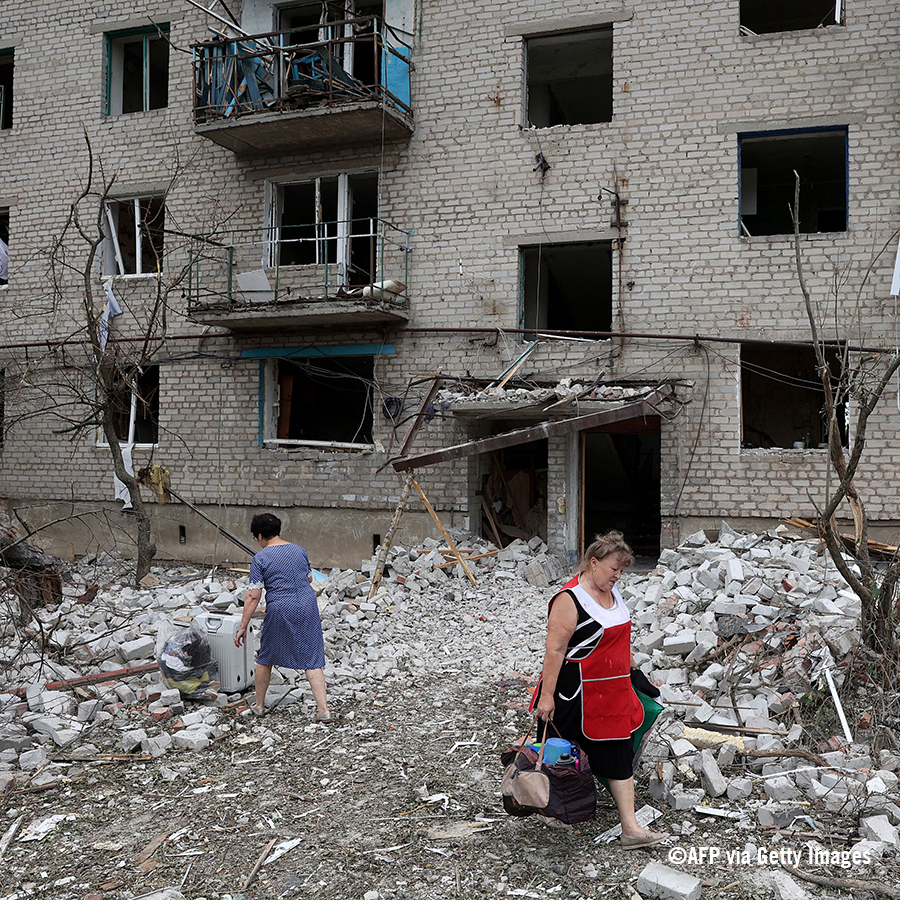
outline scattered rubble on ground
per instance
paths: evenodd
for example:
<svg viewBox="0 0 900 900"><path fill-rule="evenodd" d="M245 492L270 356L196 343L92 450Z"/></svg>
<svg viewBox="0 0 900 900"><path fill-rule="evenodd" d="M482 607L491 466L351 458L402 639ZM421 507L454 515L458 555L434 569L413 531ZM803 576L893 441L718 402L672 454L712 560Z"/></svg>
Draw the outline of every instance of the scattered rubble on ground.
<svg viewBox="0 0 900 900"><path fill-rule="evenodd" d="M276 671L269 697L276 710L256 721L241 694L220 694L198 704L161 685L154 663L157 630L163 620L188 624L200 611L237 612L248 578L235 571L158 566L142 588L129 587L127 567L112 558L84 561L65 574L62 603L39 610L27 626L7 618L0 656L0 809L0 900L38 896L124 900L157 887L180 891L189 900L235 897L270 838L282 854L261 866L242 897L441 897L470 895L578 897L597 896L598 877L631 881L642 896L698 896L696 889L751 884L766 897L821 892L779 869L788 847L803 853L786 861L802 870L897 884L900 867L900 753L869 741L864 721L851 718L852 741L843 735L823 673L842 686L858 647L858 601L813 540L738 534L723 523L717 542L694 534L677 550L665 550L653 571L629 573L620 587L633 613L636 662L661 689L669 713L645 756L637 790L666 812L661 824L674 838L654 851L652 868L645 853L611 855L594 841L617 820L608 802L591 825L563 835L503 816L499 802L499 752L526 728L525 704L541 663L549 586L562 584L567 571L537 538L501 549L454 531L479 585L474 588L444 543L430 539L414 549L391 548L383 576L369 599L376 558L315 583L325 634L329 691L342 720L333 729L311 723L312 700L301 674ZM150 822L164 836L137 868L130 861L151 843ZM75 866L74 849L96 869L96 876ZM184 881L160 881L182 863ZM753 881L762 871L780 873L772 882ZM525 864L525 849L544 847Z"/></svg>

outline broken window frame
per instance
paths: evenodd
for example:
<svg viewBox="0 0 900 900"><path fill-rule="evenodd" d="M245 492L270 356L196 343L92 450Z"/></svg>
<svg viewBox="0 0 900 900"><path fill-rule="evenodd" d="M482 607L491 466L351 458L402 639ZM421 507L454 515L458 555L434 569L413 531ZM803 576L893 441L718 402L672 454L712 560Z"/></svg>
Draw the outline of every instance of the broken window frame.
<svg viewBox="0 0 900 900"><path fill-rule="evenodd" d="M13 48L0 49L0 67L5 68L9 66L9 85L0 84L0 130L6 131L12 129L13 123L14 82L15 76L15 52Z"/></svg>
<svg viewBox="0 0 900 900"><path fill-rule="evenodd" d="M524 120L526 127L547 128L563 125L570 127L576 127L584 125L601 125L612 121L614 114L614 99L613 95L614 73L609 74L609 116L584 122L562 122L547 124L533 124L532 119L532 95L533 91L529 63L529 57L533 52L533 46L542 41L563 41L566 37L577 41L586 35L607 33L610 45L609 53L611 69L614 49L614 29L612 23L576 30L526 36L523 41L524 67ZM605 78L603 91L606 91ZM566 80L559 78L561 82Z"/></svg>
<svg viewBox="0 0 900 900"><path fill-rule="evenodd" d="M745 212L745 178L743 165L744 145L747 141L757 142L766 139L777 141L782 139L818 135L824 137L841 135L843 140L844 204L844 228L839 230L817 231L805 231L803 219L804 205L804 188L809 191L809 181L805 182L801 172L800 235L836 235L848 233L851 229L850 224L850 178L849 155L849 130L847 126L822 126L812 128L780 129L768 131L741 132L737 134L738 217L738 233L741 238L754 239L793 237L793 225L789 230L771 233L751 234L743 220L745 215L751 215ZM794 196L794 189L792 184L789 189L789 203L793 206ZM757 182L753 191L758 195L759 187Z"/></svg>
<svg viewBox="0 0 900 900"><path fill-rule="evenodd" d="M750 3L754 0L738 0L738 14L740 31L743 35L752 36L785 34L797 31L814 31L820 28L845 24L845 5L844 0L832 0L832 8L830 12L834 14L832 21L822 20L813 24L806 25L799 28L780 28L761 31L754 31L745 21L744 3ZM781 5L787 8L795 8L789 3Z"/></svg>
<svg viewBox="0 0 900 900"><path fill-rule="evenodd" d="M824 394L818 374L814 347L768 344L747 341L740 344L738 358L739 437L741 452L770 452L787 453L828 451L827 425L824 421ZM747 405L747 386L745 371L759 378L767 379L793 390L807 390L813 394L821 394L823 405L819 409L820 427L813 447L812 435L808 432L809 440L796 438L791 446L763 446L759 445L747 446L748 417L746 413ZM828 344L824 349L832 374L832 387L837 401L838 424L842 443L846 448L851 418L851 401L849 397L841 399L838 394L842 356L842 349ZM772 353L782 353L806 351L808 367L806 375L794 375L778 369L765 367L758 361L747 360L746 351L751 348ZM800 404L776 395L769 399L770 405L796 411ZM757 428L752 430L759 434L767 433ZM803 447L793 446L793 443L804 443Z"/></svg>
<svg viewBox="0 0 900 900"><path fill-rule="evenodd" d="M352 218L353 193L352 182L356 176L375 176L377 185L381 176L376 168L307 178L273 181L269 183L266 233L268 237L264 262L265 267L275 269L286 267L336 266L339 283L350 284L352 241L365 238L375 242L374 259L378 259L380 209L376 209L376 215L369 217L371 227L368 232L358 232L354 227L357 221ZM296 264L281 263L282 229L289 227L303 227L304 224L315 227L316 233L314 237L304 239L315 243L316 257L314 262ZM313 220L293 226L283 226L285 188L315 184L315 197L312 212ZM337 221L323 218L322 183L337 180ZM329 225L335 226L333 234L329 233ZM333 259L329 244L334 246Z"/></svg>
<svg viewBox="0 0 900 900"><path fill-rule="evenodd" d="M139 195L110 198L105 201L103 210L105 235L101 265L102 277L158 277L162 273L165 255L164 241L166 209L165 193L148 193ZM130 208L133 214L132 222L134 243L133 251L134 271L127 271L120 240L122 226L120 219L123 210ZM161 222L157 223L156 218L148 219L147 215L158 200ZM144 257L145 241L152 252L146 261L153 264L152 270L147 268Z"/></svg>
<svg viewBox="0 0 900 900"><path fill-rule="evenodd" d="M130 115L136 113L168 108L169 76L171 61L169 50L169 23L163 23L149 27L109 32L105 34L104 71L104 91L103 114L109 116ZM124 110L124 46L139 42L141 43L142 100L140 109ZM153 42L161 42L165 48L165 89L160 103L160 96L155 96L153 73Z"/></svg>
<svg viewBox="0 0 900 900"><path fill-rule="evenodd" d="M299 364L312 361L308 356L292 358L271 358L260 360L261 404L261 418L259 440L260 446L276 449L305 448L324 450L349 451L367 451L375 449L374 436L374 386L369 384L367 402L371 419L372 440L365 442L349 442L322 440L311 440L278 437L281 408L280 363L284 362ZM353 358L369 357L372 361L373 373L377 354L362 354L352 353ZM339 355L326 354L322 359L341 359Z"/></svg>
<svg viewBox="0 0 900 900"><path fill-rule="evenodd" d="M161 368L159 364L151 364L142 368L136 368L128 372L120 372L121 381L130 387L130 401L128 413L128 433L126 438L119 438L120 447L156 448L159 443L159 430L161 382L160 376ZM136 441L140 406L145 410L144 419L150 424L152 441ZM141 380L146 379L151 371L155 371L155 382L149 386L146 397L141 397ZM102 428L98 426L97 445L103 447L109 446ZM125 409L113 412L124 420Z"/></svg>
<svg viewBox="0 0 900 900"><path fill-rule="evenodd" d="M527 254L538 252L538 273L540 273L544 253L551 254L556 250L574 248L603 248L609 252L610 271L609 276L609 328L559 328L549 324L541 326L537 320L539 312L537 301L533 304L534 320L534 330L523 336L523 340L534 340L544 331L568 330L575 331L597 331L612 330L614 315L613 277L616 264L614 249L614 241L610 239L588 239L580 241L571 241L536 244L531 243L519 245L517 249L519 268L519 328L530 329L531 325L528 319L529 307L528 291L534 285L529 283ZM540 291L540 274L538 274L537 290ZM546 263L548 276L550 272L550 260ZM549 283L547 300L549 305Z"/></svg>

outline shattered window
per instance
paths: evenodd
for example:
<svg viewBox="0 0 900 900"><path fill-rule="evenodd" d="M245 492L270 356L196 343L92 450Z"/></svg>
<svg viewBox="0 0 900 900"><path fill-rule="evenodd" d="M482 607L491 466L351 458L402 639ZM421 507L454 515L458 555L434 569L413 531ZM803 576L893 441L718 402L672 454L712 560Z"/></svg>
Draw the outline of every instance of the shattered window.
<svg viewBox="0 0 900 900"><path fill-rule="evenodd" d="M741 347L740 365L741 371L742 448L759 448L813 449L827 445L827 430L824 415L824 391L818 375L813 347L791 347L746 344ZM826 355L835 388L841 371L841 360L837 349L827 349ZM837 411L842 440L846 440L846 411L844 402L840 402Z"/></svg>
<svg viewBox="0 0 900 900"><path fill-rule="evenodd" d="M373 442L373 421L372 398L374 370L374 356L330 357L299 361L278 360L275 376L277 385L276 438L280 443L319 444L342 446L369 445Z"/></svg>
<svg viewBox="0 0 900 900"><path fill-rule="evenodd" d="M155 27L110 33L106 35L106 57L107 79L106 99L104 112L108 115L117 115L163 108L168 106L168 78L169 62L168 23Z"/></svg>
<svg viewBox="0 0 900 900"><path fill-rule="evenodd" d="M108 201L105 207L105 222L106 240L104 246L103 275L129 275L156 274L161 270L164 249L165 203L163 196L150 196Z"/></svg>
<svg viewBox="0 0 900 900"><path fill-rule="evenodd" d="M527 92L527 112L529 125L540 128L561 125L589 124L611 121L613 88L612 67L613 30L610 26L593 30L530 38L526 40Z"/></svg>
<svg viewBox="0 0 900 900"><path fill-rule="evenodd" d="M0 50L0 129L8 129L12 127L13 117L13 90L14 52L11 48L7 50Z"/></svg>
<svg viewBox="0 0 900 900"><path fill-rule="evenodd" d="M740 0L740 22L743 33L760 34L820 28L825 26L842 23L843 5L839 0L778 0Z"/></svg>
<svg viewBox="0 0 900 900"><path fill-rule="evenodd" d="M279 266L322 265L338 265L345 274L345 282L352 285L369 283L373 280L377 259L378 223L378 173L354 173L356 174L317 178L308 182L278 185L276 190L277 246L275 257Z"/></svg>
<svg viewBox="0 0 900 900"><path fill-rule="evenodd" d="M841 128L832 130L779 132L739 136L741 233L748 236L792 234L794 230L790 209L794 203L796 171L800 178L799 229L801 233L832 232L847 231L848 220L847 129Z"/></svg>
<svg viewBox="0 0 900 900"><path fill-rule="evenodd" d="M159 435L158 425L159 415L159 366L153 365L122 376L121 389L116 396L114 412L116 435L121 443L130 445L137 444L157 444Z"/></svg>
<svg viewBox="0 0 900 900"><path fill-rule="evenodd" d="M535 247L520 248L521 260L523 328L539 330L610 331L612 323L612 242L605 241L567 244L546 244Z"/></svg>

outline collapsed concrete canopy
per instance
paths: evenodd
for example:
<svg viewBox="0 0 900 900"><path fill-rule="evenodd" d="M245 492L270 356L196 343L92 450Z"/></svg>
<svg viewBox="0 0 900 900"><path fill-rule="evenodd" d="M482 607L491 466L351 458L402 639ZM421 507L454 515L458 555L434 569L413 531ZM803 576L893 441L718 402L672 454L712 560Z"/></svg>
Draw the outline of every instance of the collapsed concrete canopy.
<svg viewBox="0 0 900 900"><path fill-rule="evenodd" d="M562 435L636 418L659 415L657 405L672 395L672 385L663 384L641 398L623 402L601 411L556 421L548 421L471 441L446 448L392 461L395 471L406 471L496 450L503 449L547 437Z"/></svg>

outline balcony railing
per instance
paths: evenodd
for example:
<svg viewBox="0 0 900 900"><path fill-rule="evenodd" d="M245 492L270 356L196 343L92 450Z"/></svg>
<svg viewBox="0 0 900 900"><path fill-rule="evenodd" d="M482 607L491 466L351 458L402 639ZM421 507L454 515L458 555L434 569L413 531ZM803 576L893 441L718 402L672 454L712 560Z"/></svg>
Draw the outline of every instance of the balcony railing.
<svg viewBox="0 0 900 900"><path fill-rule="evenodd" d="M388 113L386 127L409 134L412 129L412 110L410 104L410 50L379 17L366 16L323 25L318 31L321 41L295 43L302 33L283 31L242 38L226 37L192 46L195 84L194 115L197 130L217 141L217 129L242 122L247 125L269 114L293 114L364 107Z"/></svg>
<svg viewBox="0 0 900 900"><path fill-rule="evenodd" d="M312 223L265 230L248 230L231 233L227 242L195 237L190 250L190 274L187 287L188 314L204 324L216 324L240 331L268 331L294 327L352 327L405 323L408 318L408 278L411 234L377 218Z"/></svg>

